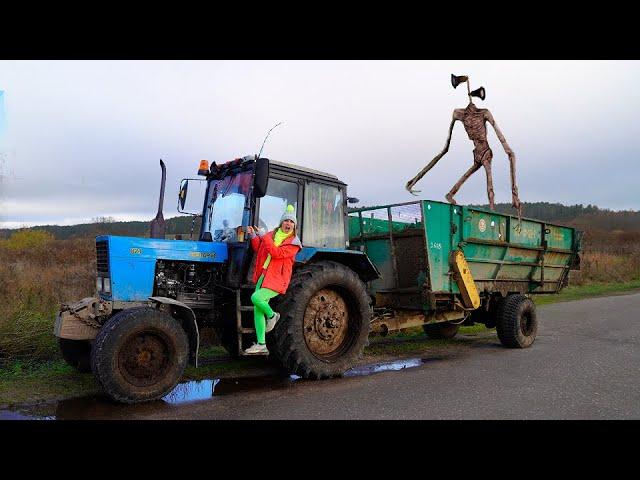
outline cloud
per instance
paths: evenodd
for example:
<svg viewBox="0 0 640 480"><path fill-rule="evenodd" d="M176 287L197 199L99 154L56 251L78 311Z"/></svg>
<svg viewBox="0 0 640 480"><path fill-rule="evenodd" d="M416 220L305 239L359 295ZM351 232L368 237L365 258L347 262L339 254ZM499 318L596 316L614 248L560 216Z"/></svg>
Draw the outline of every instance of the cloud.
<svg viewBox="0 0 640 480"><path fill-rule="evenodd" d="M452 110L467 105L465 91L450 88L449 73L469 74L472 88L486 87L487 101L477 103L490 108L518 158L518 181L522 200L594 204L611 208L640 208L634 186L640 176L636 135L637 99L618 87L618 78L640 79L639 62L426 61L0 61L0 75L6 114L6 143L0 154L0 222L56 223L105 215L154 217L160 174L158 158L164 158L168 171L165 216L173 216L179 179L195 175L200 158L221 162L257 152L268 129L281 120L285 123L273 132L265 147L264 156L333 173L350 185L351 194L360 198L363 204L379 204L412 200L403 185L443 147ZM461 125L456 125L450 151L417 186L424 197L440 200L472 162L472 146ZM497 201L510 201L508 161L494 135L490 132ZM485 177L481 170L466 183L455 198L462 203L486 201Z"/></svg>

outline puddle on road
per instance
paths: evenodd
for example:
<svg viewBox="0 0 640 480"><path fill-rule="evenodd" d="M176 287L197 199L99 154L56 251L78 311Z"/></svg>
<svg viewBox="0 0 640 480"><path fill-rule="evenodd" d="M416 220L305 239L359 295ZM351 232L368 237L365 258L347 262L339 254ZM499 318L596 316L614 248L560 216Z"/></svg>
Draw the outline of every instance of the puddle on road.
<svg viewBox="0 0 640 480"><path fill-rule="evenodd" d="M249 392L269 391L292 387L301 383L314 382L313 380L305 380L296 375L206 379L180 383L168 395L157 401L131 405L119 404L102 395L74 398L60 401L56 403L21 408L17 410L0 410L0 420L31 420L74 419L125 419L130 416L172 410L181 405L209 399L220 396ZM415 358L357 366L344 373L342 377L355 377L366 376L383 372L403 370L418 367L427 362L442 360L439 356L430 358Z"/></svg>

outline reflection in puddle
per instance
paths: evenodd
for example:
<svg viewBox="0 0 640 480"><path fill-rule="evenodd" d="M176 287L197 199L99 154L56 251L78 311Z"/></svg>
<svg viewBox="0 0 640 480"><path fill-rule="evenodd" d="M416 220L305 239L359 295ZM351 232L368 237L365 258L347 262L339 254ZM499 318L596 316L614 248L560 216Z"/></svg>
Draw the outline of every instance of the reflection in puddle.
<svg viewBox="0 0 640 480"><path fill-rule="evenodd" d="M192 381L179 384L167 395L162 400L171 404L177 404L194 401L207 399L214 395L215 387L220 381L220 379L214 379L212 380Z"/></svg>
<svg viewBox="0 0 640 480"><path fill-rule="evenodd" d="M0 420L51 420L56 418L53 416L41 416L29 414L28 415L18 411L6 410L0 410Z"/></svg>
<svg viewBox="0 0 640 480"><path fill-rule="evenodd" d="M383 363L358 366L351 369L344 373L344 377L360 376L387 371L395 371L417 367L426 362L426 359L416 358L412 359L408 359L392 362Z"/></svg>
<svg viewBox="0 0 640 480"><path fill-rule="evenodd" d="M169 394L157 401L131 405L117 404L106 397L100 395L68 399L51 404L17 410L0 410L0 420L73 419L115 419L138 418L142 415L171 410L177 406L222 396L246 392L256 392L290 388L303 383L317 383L313 380L307 381L296 375L282 376L272 376L231 378L218 378L184 382L177 385ZM356 377L391 371L396 371L418 367L428 361L442 360L436 357L427 359L416 358L357 366L344 373L343 377Z"/></svg>

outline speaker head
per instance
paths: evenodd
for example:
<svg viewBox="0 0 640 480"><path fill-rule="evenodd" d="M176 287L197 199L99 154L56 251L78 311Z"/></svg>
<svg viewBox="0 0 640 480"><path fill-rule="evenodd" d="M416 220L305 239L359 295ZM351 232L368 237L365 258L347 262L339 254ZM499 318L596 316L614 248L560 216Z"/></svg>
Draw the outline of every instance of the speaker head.
<svg viewBox="0 0 640 480"><path fill-rule="evenodd" d="M480 88L470 92L470 96L480 98L481 100L485 100L485 96L486 96L484 87L480 87Z"/></svg>
<svg viewBox="0 0 640 480"><path fill-rule="evenodd" d="M468 77L466 76L457 76L453 74L451 74L451 82L453 87L456 88L460 84L468 81Z"/></svg>

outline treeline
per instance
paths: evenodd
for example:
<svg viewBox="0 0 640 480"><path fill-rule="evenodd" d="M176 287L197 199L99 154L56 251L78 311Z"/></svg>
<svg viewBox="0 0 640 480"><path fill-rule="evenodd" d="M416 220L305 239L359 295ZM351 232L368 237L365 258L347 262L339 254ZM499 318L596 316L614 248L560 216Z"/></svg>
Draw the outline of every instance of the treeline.
<svg viewBox="0 0 640 480"><path fill-rule="evenodd" d="M610 231L618 230L632 232L640 232L640 211L615 211L607 209L602 209L594 205L573 205L567 206L559 203L537 202L523 203L523 216L549 222L564 223L582 229L594 229ZM513 215L515 210L509 203L497 203L494 208L499 212ZM482 205L472 205L483 208L488 208L487 204Z"/></svg>
<svg viewBox="0 0 640 480"><path fill-rule="evenodd" d="M607 209L602 209L594 205L573 205L567 206L559 203L539 202L523 203L523 216L549 222L563 223L584 230L640 232L640 211L614 211ZM136 221L118 222L106 216L106 218L95 218L93 223L89 223L69 226L49 225L31 227L25 230L42 230L50 233L57 239L63 240L68 239L94 237L98 235L112 235L149 237L150 221ZM191 230L193 217L189 216L178 216L166 219L166 231L167 237L172 237L176 234L188 235ZM496 211L513 215L515 211L511 205L506 203L499 203L495 205ZM0 229L0 238L9 238L16 229ZM201 219L197 216L194 228L194 239L198 235ZM470 205L476 207L489 208L485 205Z"/></svg>
<svg viewBox="0 0 640 480"><path fill-rule="evenodd" d="M94 237L100 235L112 235L142 237L148 237L150 233L150 221L129 221L123 222L101 219L97 219L98 222L66 226L52 225L37 226L24 229L22 230L36 230L48 232L53 235L55 239L64 240L78 238ZM176 234L189 235L192 227L193 216L179 216L170 218L165 220L166 233L167 237L172 237ZM8 238L17 230L13 229L0 229L0 238ZM197 239L200 227L201 218L197 216L194 227L194 238Z"/></svg>

